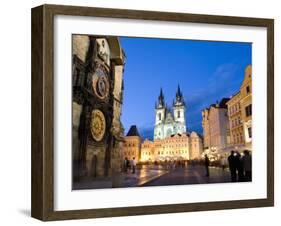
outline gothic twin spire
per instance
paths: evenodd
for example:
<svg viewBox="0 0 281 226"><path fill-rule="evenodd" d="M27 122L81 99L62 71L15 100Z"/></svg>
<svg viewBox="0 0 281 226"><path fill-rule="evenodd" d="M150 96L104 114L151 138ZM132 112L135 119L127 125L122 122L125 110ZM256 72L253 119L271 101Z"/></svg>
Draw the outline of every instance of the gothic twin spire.
<svg viewBox="0 0 281 226"><path fill-rule="evenodd" d="M175 102L173 99L173 106L180 106L185 105L185 104L184 100L183 95L180 89L180 88L179 84L177 89L176 96ZM160 94L158 98L158 102L157 102L155 107L157 108L161 108L165 107L165 100L162 88L160 90Z"/></svg>

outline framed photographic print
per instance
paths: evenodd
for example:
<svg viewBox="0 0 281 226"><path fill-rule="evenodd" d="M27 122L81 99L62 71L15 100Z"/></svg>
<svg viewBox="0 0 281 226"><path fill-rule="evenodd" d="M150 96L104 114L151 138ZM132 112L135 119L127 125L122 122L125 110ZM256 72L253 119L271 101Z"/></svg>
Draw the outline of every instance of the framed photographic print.
<svg viewBox="0 0 281 226"><path fill-rule="evenodd" d="M43 5L32 9L32 216L45 221L52 220L74 219L226 209L273 206L274 198L274 20L267 19L187 14L53 5Z"/></svg>

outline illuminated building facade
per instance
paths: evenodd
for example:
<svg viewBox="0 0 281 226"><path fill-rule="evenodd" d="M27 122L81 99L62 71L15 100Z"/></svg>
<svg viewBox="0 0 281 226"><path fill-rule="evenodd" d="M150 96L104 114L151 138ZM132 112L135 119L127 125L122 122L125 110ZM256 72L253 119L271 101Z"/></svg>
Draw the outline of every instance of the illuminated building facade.
<svg viewBox="0 0 281 226"><path fill-rule="evenodd" d="M155 119L154 136L154 140L161 139L163 139L172 136L170 135L186 133L186 127L185 112L186 108L182 92L181 91L179 85L176 93L176 97L173 103L172 109L168 108L166 103L165 102L164 95L162 89L160 90L160 94L158 98L158 100L155 105Z"/></svg>
<svg viewBox="0 0 281 226"><path fill-rule="evenodd" d="M227 107L226 102L230 99L228 98L223 98L219 103L213 104L208 108L204 109L202 112L202 122L204 142L204 149L205 153L211 153L215 154L226 148L230 140L229 127L229 123Z"/></svg>
<svg viewBox="0 0 281 226"><path fill-rule="evenodd" d="M144 141L141 146L141 161L170 161L185 160L196 159L200 158L203 149L202 146L202 139L197 133L193 132L191 134L187 134L187 133L172 135L161 140L159 139L153 141L147 140Z"/></svg>
<svg viewBox="0 0 281 226"><path fill-rule="evenodd" d="M240 89L241 97L241 102L240 100L242 115L242 120L244 132L245 144L246 148L250 150L252 149L252 66L248 65L245 70L245 77Z"/></svg>
<svg viewBox="0 0 281 226"><path fill-rule="evenodd" d="M242 84L238 93L231 97L231 98L227 103L229 115L231 142L229 148L235 149L241 151L245 149L252 150L251 143L252 145L252 66L248 65L245 70L244 77Z"/></svg>
<svg viewBox="0 0 281 226"><path fill-rule="evenodd" d="M202 137L195 132L190 133L186 132L185 107L183 96L179 86L176 94L176 98L173 102L173 112L169 109L165 103L162 88L155 107L156 114L154 132L154 141L146 139L142 142L142 139L138 131L136 126L132 126L125 138L125 142L123 146L123 154L124 158L132 159L135 158L137 162L158 161L174 161L183 160L198 159L201 157L203 150L203 146Z"/></svg>
<svg viewBox="0 0 281 226"><path fill-rule="evenodd" d="M137 125L133 125L129 130L125 138L125 141L123 145L123 156L130 160L132 160L134 157L137 162L140 160L141 154L140 149L141 151L141 137L136 126Z"/></svg>

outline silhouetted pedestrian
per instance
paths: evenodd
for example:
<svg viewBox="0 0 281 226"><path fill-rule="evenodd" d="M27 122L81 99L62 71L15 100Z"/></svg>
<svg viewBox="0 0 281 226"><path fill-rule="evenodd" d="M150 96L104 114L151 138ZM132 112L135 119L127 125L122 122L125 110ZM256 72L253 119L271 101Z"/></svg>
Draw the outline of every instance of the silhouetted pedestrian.
<svg viewBox="0 0 281 226"><path fill-rule="evenodd" d="M241 159L241 155L237 150L235 158L235 162L238 173L238 180L239 182L243 182L244 180L244 169L243 164Z"/></svg>
<svg viewBox="0 0 281 226"><path fill-rule="evenodd" d="M232 182L236 182L237 180L236 166L236 162L234 154L234 151L231 151L231 153L228 158L229 167L231 175L231 180Z"/></svg>
<svg viewBox="0 0 281 226"><path fill-rule="evenodd" d="M132 162L132 172L134 175L136 168L136 162L135 157L133 157Z"/></svg>
<svg viewBox="0 0 281 226"><path fill-rule="evenodd" d="M245 181L252 181L252 158L248 150L244 150L244 157L243 155L242 160L244 168Z"/></svg>
<svg viewBox="0 0 281 226"><path fill-rule="evenodd" d="M208 157L206 153L205 156L205 166L206 172L206 176L209 177L209 164L210 162Z"/></svg>
<svg viewBox="0 0 281 226"><path fill-rule="evenodd" d="M125 157L123 164L124 172L127 173L128 167L128 162L129 162L127 157Z"/></svg>
<svg viewBox="0 0 281 226"><path fill-rule="evenodd" d="M127 159L126 164L126 168L127 170L130 169L131 166L130 161L131 160Z"/></svg>

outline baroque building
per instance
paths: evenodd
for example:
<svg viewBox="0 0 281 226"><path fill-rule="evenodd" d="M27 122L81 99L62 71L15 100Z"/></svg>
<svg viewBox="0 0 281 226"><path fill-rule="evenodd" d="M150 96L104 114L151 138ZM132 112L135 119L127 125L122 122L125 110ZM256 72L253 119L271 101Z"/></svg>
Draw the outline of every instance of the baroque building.
<svg viewBox="0 0 281 226"><path fill-rule="evenodd" d="M251 151L252 149L252 66L248 65L245 69L244 74L244 78L239 90L236 94L232 96L230 100L227 103L229 115L231 142L228 149L241 150L247 149Z"/></svg>
<svg viewBox="0 0 281 226"><path fill-rule="evenodd" d="M201 156L203 148L202 145L202 139L195 131L190 134L185 133L172 135L161 140L160 139L152 141L146 139L142 144L141 149L141 161L171 161L184 160L199 159Z"/></svg>
<svg viewBox="0 0 281 226"><path fill-rule="evenodd" d="M244 134L245 141L245 145L248 150L252 150L252 66L248 65L245 70L245 74L243 82L240 88L241 98L240 105L241 103L242 115L242 119Z"/></svg>
<svg viewBox="0 0 281 226"><path fill-rule="evenodd" d="M125 55L117 37L101 37L85 35L72 35L73 52L72 59L72 91L73 96L72 109L73 113L72 122L72 130L73 142L72 146L73 166L73 182L77 181L85 177L93 179L97 178L110 177L120 169L120 164L122 157L122 146L124 130L120 120L123 95L123 73L125 62Z"/></svg>
<svg viewBox="0 0 281 226"><path fill-rule="evenodd" d="M229 98L223 98L221 101L215 104L210 105L210 107L206 108L202 111L202 122L204 142L204 152L213 155L225 149L230 141L229 127L229 123L227 107L226 103L229 101Z"/></svg>
<svg viewBox="0 0 281 226"><path fill-rule="evenodd" d="M243 128L242 119L242 114L240 100L241 100L241 96L240 92L239 92L234 95L231 98L227 103L229 120L230 133L230 137L231 137L229 146L232 146L237 148L243 146L245 141Z"/></svg>
<svg viewBox="0 0 281 226"><path fill-rule="evenodd" d="M168 108L168 107L165 102L164 94L163 93L162 89L161 87L160 94L158 100L155 105L155 119L154 136L154 140L167 138L174 134L179 134L186 133L186 125L185 112L186 108L182 92L181 91L179 85L178 87L175 99L173 103L172 109Z"/></svg>
<svg viewBox="0 0 281 226"><path fill-rule="evenodd" d="M252 152L252 66L249 65L245 68L243 81L238 92L229 98L224 98L220 103L214 104L202 111L202 122L204 142L204 152L213 154L214 155L223 155L227 154L232 150L240 151L241 152L246 149Z"/></svg>

